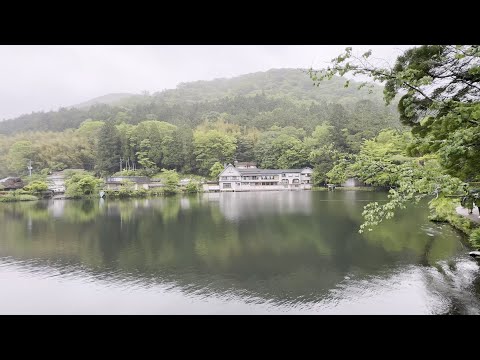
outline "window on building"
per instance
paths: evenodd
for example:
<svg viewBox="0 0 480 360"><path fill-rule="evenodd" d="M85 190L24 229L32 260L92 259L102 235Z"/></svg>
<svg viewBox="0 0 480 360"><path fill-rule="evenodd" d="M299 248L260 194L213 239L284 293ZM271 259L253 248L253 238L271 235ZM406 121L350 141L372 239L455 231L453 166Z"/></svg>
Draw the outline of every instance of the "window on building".
<svg viewBox="0 0 480 360"><path fill-rule="evenodd" d="M299 184L297 183L299 183L299 179L293 179L293 183Z"/></svg>
<svg viewBox="0 0 480 360"><path fill-rule="evenodd" d="M224 183L223 186L224 189L231 188L231 183Z"/></svg>

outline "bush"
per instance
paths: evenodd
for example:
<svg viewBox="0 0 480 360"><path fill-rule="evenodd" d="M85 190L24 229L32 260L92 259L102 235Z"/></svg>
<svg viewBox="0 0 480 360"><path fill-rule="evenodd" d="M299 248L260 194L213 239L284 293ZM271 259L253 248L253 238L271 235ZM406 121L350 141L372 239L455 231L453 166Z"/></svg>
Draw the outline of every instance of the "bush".
<svg viewBox="0 0 480 360"><path fill-rule="evenodd" d="M157 187L155 188L149 189L147 193L150 196L159 196L164 194L164 189L161 187Z"/></svg>
<svg viewBox="0 0 480 360"><path fill-rule="evenodd" d="M224 168L224 166L219 162L215 162L210 169L209 174L212 179L217 180L221 172L223 172Z"/></svg>
<svg viewBox="0 0 480 360"><path fill-rule="evenodd" d="M96 178L89 174L76 173L71 176L65 183L66 187L66 195L72 197L76 198L85 196L92 195L98 190L102 182L101 180Z"/></svg>
<svg viewBox="0 0 480 360"><path fill-rule="evenodd" d="M475 247L480 248L480 228L477 228L472 231L469 238L470 243Z"/></svg>
<svg viewBox="0 0 480 360"><path fill-rule="evenodd" d="M0 195L0 202L8 202L27 201L34 201L39 199L37 197L30 194L26 194L25 191L21 190L18 190L9 192L5 195Z"/></svg>
<svg viewBox="0 0 480 360"><path fill-rule="evenodd" d="M41 181L32 181L34 182L30 182L27 186L23 187L25 188L23 189L32 194L38 194L40 193L48 190L48 186L45 182Z"/></svg>
<svg viewBox="0 0 480 360"><path fill-rule="evenodd" d="M176 170L172 170L162 169L162 182L165 184L164 191L165 194L173 194L177 192L178 185L179 181L179 176Z"/></svg>
<svg viewBox="0 0 480 360"><path fill-rule="evenodd" d="M186 193L197 193L199 192L199 188L198 183L192 181L186 185L185 190Z"/></svg>

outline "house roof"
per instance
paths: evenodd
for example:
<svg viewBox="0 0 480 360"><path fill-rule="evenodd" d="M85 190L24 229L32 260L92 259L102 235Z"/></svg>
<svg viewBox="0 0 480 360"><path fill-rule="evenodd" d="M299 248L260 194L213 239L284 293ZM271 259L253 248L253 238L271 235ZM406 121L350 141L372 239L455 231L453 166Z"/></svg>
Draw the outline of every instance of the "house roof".
<svg viewBox="0 0 480 360"><path fill-rule="evenodd" d="M238 173L243 176L250 175L276 175L284 173L300 173L306 169L311 170L309 167L307 167L300 169L270 169L248 168L238 168L230 164L220 173L219 177L220 176L223 176L224 172L228 169L233 169Z"/></svg>
<svg viewBox="0 0 480 360"><path fill-rule="evenodd" d="M272 175L277 174L280 172L278 170L270 169L265 169L247 168L243 169L241 168L237 168L237 171L242 175L253 175L257 174L264 175Z"/></svg>
<svg viewBox="0 0 480 360"><path fill-rule="evenodd" d="M252 169L254 168L240 169L236 168L238 172L242 175L253 175L257 174L262 175L274 175L284 173L300 173L306 168L300 169Z"/></svg>

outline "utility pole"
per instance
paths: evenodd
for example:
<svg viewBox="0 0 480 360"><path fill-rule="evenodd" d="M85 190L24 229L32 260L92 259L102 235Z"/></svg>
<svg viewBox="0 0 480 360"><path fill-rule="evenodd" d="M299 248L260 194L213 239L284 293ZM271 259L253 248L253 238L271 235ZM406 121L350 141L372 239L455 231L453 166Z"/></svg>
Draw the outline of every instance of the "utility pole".
<svg viewBox="0 0 480 360"><path fill-rule="evenodd" d="M122 160L123 160L121 156L120 158L120 173L122 170Z"/></svg>
<svg viewBox="0 0 480 360"><path fill-rule="evenodd" d="M29 159L29 166L27 167L29 171L29 175L31 178L32 172L31 159L30 161Z"/></svg>

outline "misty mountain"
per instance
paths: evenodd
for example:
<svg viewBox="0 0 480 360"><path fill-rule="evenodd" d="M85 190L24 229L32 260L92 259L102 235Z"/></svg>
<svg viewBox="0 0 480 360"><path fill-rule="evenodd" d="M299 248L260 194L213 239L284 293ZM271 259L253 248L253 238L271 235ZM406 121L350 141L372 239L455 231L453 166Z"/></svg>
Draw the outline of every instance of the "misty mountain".
<svg viewBox="0 0 480 360"><path fill-rule="evenodd" d="M176 89L162 91L154 94L157 99L161 99L169 103L173 103L181 101L195 103L193 102L212 101L227 97L264 95L271 98L290 97L299 100L331 102L341 104L347 104L361 99L373 100L381 100L383 87L375 85L373 89L373 94L369 94L367 89L357 90L354 81L349 88L344 88L345 78L336 77L329 81L323 82L320 87L314 87L310 78L301 69L272 69L265 72L258 72L231 78L222 78L209 81L198 81L179 84Z"/></svg>
<svg viewBox="0 0 480 360"><path fill-rule="evenodd" d="M0 122L0 134L10 134L27 131L63 131L70 128L78 128L81 123L88 119L135 124L145 120L160 120L179 126L196 127L207 118L222 116L227 122L261 129L266 129L274 125L302 127L309 131L322 121L332 118L332 114L347 113L355 113L358 106L367 107L369 112L384 119L388 112L389 117L396 116L395 106L385 107L382 96L383 87L375 85L370 94L366 88L358 90L355 82L351 82L350 87L344 88L345 79L336 77L315 87L307 74L297 69L273 69L265 72L258 72L227 79L217 79L209 81L198 81L179 84L176 89L164 90L151 95L117 94L110 94L67 108L61 108L57 111L37 112Z"/></svg>
<svg viewBox="0 0 480 360"><path fill-rule="evenodd" d="M132 99L141 96L136 94L128 93L112 93L106 95L100 96L84 102L68 107L70 108L85 109L89 108L94 105L101 104L113 105L117 105L123 100L127 98Z"/></svg>

